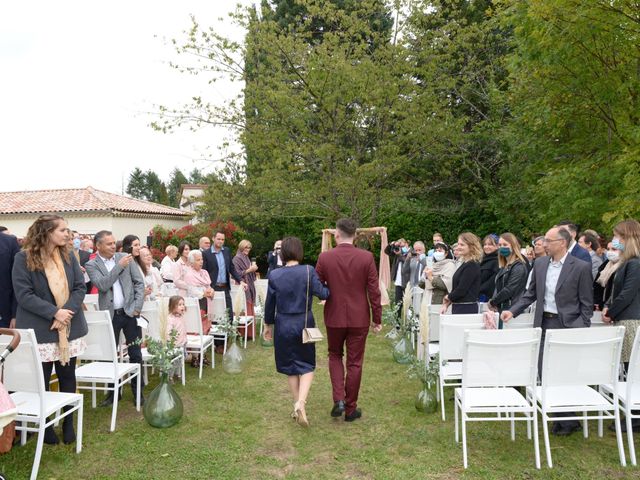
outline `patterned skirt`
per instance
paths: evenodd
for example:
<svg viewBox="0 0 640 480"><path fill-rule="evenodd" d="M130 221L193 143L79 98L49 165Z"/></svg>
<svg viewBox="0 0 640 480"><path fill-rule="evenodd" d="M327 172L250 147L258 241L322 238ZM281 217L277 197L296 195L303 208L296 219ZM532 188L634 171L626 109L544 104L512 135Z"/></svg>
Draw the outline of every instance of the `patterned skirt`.
<svg viewBox="0 0 640 480"><path fill-rule="evenodd" d="M621 361L625 362L629 362L634 341L636 332L640 326L640 320L623 320L615 323L617 325L621 325L625 327L625 331L622 349Z"/></svg>
<svg viewBox="0 0 640 480"><path fill-rule="evenodd" d="M59 361L61 356L58 342L48 343L38 344L41 362L52 362ZM72 358L76 357L81 354L86 350L86 343L83 336L82 338L75 339L69 342L69 357Z"/></svg>

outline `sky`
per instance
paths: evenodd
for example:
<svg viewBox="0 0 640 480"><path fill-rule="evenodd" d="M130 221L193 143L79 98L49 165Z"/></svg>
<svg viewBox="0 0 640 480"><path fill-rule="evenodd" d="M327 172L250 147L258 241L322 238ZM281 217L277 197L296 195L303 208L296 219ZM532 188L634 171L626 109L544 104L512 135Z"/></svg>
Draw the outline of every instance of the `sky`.
<svg viewBox="0 0 640 480"><path fill-rule="evenodd" d="M92 187L115 193L122 193L132 168L153 169L165 182L175 166L187 174L195 167L210 172L216 165L201 158L228 138L230 132L210 127L195 133L185 129L169 135L153 131L148 125L154 118L155 105L179 106L198 94L220 105L239 93L242 86L223 81L209 86L204 78L181 74L167 64L172 60L180 60L168 40L183 38L182 32L191 26L190 15L194 14L201 26L214 26L218 32L240 41L245 33L228 19L227 13L234 10L237 3L250 4L250 0L147 0L98 2L73 0L54 2L47 0L22 0L18 2L0 2L0 191L9 191Z"/></svg>

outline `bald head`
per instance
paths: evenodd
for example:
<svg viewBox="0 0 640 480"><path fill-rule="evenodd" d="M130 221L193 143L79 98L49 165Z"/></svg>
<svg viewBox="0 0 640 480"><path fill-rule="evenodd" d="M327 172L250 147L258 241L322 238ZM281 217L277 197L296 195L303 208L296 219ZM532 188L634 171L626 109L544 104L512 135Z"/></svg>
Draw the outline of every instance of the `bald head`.
<svg viewBox="0 0 640 480"><path fill-rule="evenodd" d="M201 237L199 241L199 248L202 250L207 250L210 248L211 244L211 240L207 237Z"/></svg>

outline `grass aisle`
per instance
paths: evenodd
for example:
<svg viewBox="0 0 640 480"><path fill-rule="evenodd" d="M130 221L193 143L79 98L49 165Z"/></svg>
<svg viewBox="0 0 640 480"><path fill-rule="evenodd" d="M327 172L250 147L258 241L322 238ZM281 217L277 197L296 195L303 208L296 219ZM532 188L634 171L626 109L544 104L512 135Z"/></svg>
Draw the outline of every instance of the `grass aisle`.
<svg viewBox="0 0 640 480"><path fill-rule="evenodd" d="M527 441L524 425L518 428L515 442L510 441L508 424L471 424L468 430L470 469L463 471L461 446L454 444L452 401L447 401L447 422L442 422L438 413L426 416L415 411L413 402L420 383L406 378L406 367L394 363L384 336L369 336L359 405L363 410L363 418L353 423L331 418L329 414L332 405L325 341L317 347L318 366L307 409L311 428L305 431L289 418L292 408L285 377L276 373L272 350L253 343L248 349L244 373L234 376L223 373L221 356L216 356L216 368L205 370L202 381L197 379L197 370L187 367L187 386L175 386L184 401L184 417L178 425L166 430L158 430L148 426L132 405L131 391L127 389L119 410L116 432L108 432L110 409L91 409L89 396L85 401L85 431L82 454L76 456L73 446L44 446L39 478L82 479L111 478L134 479L169 478L263 479L270 478L315 479L374 478L378 479L531 478L640 478L639 469L619 466L614 434L607 430L603 439L597 438L595 422L586 441L580 433L564 439L552 438L553 471L545 467L539 472L534 468L532 442ZM10 480L29 478L36 441L30 440L25 447L15 447L9 454L0 456L0 473ZM147 392L157 383L157 377L153 377Z"/></svg>

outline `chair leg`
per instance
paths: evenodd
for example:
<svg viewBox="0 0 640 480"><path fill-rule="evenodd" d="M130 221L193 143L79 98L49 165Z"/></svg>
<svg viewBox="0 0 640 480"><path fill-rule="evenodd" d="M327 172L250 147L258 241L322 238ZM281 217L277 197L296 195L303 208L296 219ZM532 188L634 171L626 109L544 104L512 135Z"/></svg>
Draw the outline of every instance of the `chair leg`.
<svg viewBox="0 0 640 480"><path fill-rule="evenodd" d="M26 431L27 426L27 422L21 422L22 429L21 432L20 442L21 446L24 446L26 444L27 438L27 429Z"/></svg>
<svg viewBox="0 0 640 480"><path fill-rule="evenodd" d="M461 412L461 422L462 432L463 454L463 465L465 469L466 469L468 465L467 452L466 431L465 412Z"/></svg>
<svg viewBox="0 0 640 480"><path fill-rule="evenodd" d="M215 344L213 341L211 344L211 368L214 369L215 367Z"/></svg>
<svg viewBox="0 0 640 480"><path fill-rule="evenodd" d="M31 475L31 480L36 480L38 475L39 466L41 458L43 446L44 438L44 433L46 421L46 418L40 418L39 420L37 441L35 455Z"/></svg>
<svg viewBox="0 0 640 480"><path fill-rule="evenodd" d="M620 410L617 405L615 405L614 414L614 419L616 430L616 436L618 447L619 452L620 462L622 466L626 466L626 462L624 448L622 438L620 419ZM631 417L629 414L626 419L627 430L632 432Z"/></svg>
<svg viewBox="0 0 640 480"><path fill-rule="evenodd" d="M533 434L534 446L535 464L537 469L541 469L540 453L539 446L538 423L537 413L534 408L532 415L533 419Z"/></svg>
<svg viewBox="0 0 640 480"><path fill-rule="evenodd" d="M543 429L544 439L545 445L545 449L547 460L548 467L553 468L551 455L549 438L548 423L549 420L545 412L542 413Z"/></svg>
<svg viewBox="0 0 640 480"><path fill-rule="evenodd" d="M454 399L454 421L455 435L454 433L456 443L459 443L459 416L458 407L459 407L457 399L458 398Z"/></svg>
<svg viewBox="0 0 640 480"><path fill-rule="evenodd" d="M186 376L185 357L183 353L182 358L181 366L182 372L181 378L182 384L184 387L186 384ZM214 361L212 358L212 362Z"/></svg>
<svg viewBox="0 0 640 480"><path fill-rule="evenodd" d="M446 420L445 413L445 407L444 402L445 404L444 397L444 386L442 381L440 381L440 390L441 408L442 420L444 421Z"/></svg>
<svg viewBox="0 0 640 480"><path fill-rule="evenodd" d="M256 334L255 321L255 316L254 319L252 322L252 342L255 343Z"/></svg>
<svg viewBox="0 0 640 480"><path fill-rule="evenodd" d="M532 420L532 416L530 413L526 413L526 415L528 419L526 422L527 430L527 439L530 440L532 439L531 428Z"/></svg>
<svg viewBox="0 0 640 480"><path fill-rule="evenodd" d="M588 437L588 415L586 411L584 411L583 414L583 436L586 440Z"/></svg>
<svg viewBox="0 0 640 480"><path fill-rule="evenodd" d="M96 383L94 382L92 382L92 408L96 408L97 403L96 398L97 392L96 387Z"/></svg>
<svg viewBox="0 0 640 480"><path fill-rule="evenodd" d="M119 386L116 384L114 384L113 395L112 415L111 422L110 430L112 433L115 429L116 420L118 405L119 390Z"/></svg>
<svg viewBox="0 0 640 480"><path fill-rule="evenodd" d="M199 368L199 379L203 378L202 377L203 366L204 356L204 350L201 348L199 352L200 360L199 358L200 363Z"/></svg>
<svg viewBox="0 0 640 480"><path fill-rule="evenodd" d="M140 409L140 405L141 387L141 376L142 372L139 366L138 369L136 377L137 384L136 399L136 409L139 413Z"/></svg>
<svg viewBox="0 0 640 480"><path fill-rule="evenodd" d="M601 410L597 412L599 416L598 421L598 435L599 437L603 437L603 420L602 415L603 417L603 411Z"/></svg>
<svg viewBox="0 0 640 480"><path fill-rule="evenodd" d="M81 453L82 449L82 445L83 423L83 399L80 399L78 403L77 421L76 452L77 454Z"/></svg>
<svg viewBox="0 0 640 480"><path fill-rule="evenodd" d="M627 428L627 437L628 441L629 453L630 460L633 466L637 466L636 460L635 449L633 435L633 431L631 426L632 418L632 413L630 408L625 411Z"/></svg>
<svg viewBox="0 0 640 480"><path fill-rule="evenodd" d="M510 420L511 440L514 441L515 441L515 422L514 417L515 419L515 413L511 411L510 416L511 420Z"/></svg>

